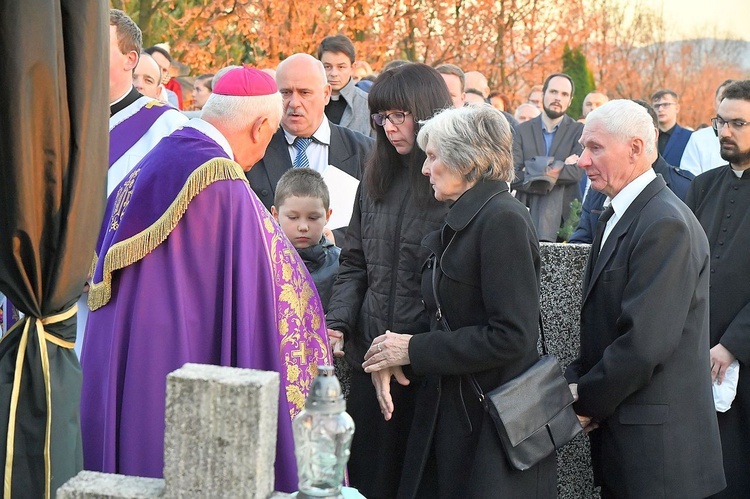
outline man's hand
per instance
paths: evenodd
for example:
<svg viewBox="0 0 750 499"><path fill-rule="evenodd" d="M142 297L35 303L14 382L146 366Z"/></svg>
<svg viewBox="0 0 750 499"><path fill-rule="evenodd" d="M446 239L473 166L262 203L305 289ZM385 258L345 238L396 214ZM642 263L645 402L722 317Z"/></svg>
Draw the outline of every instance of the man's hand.
<svg viewBox="0 0 750 499"><path fill-rule="evenodd" d="M335 245L336 244L335 237L331 229L330 229L326 226L324 229L323 234L331 243Z"/></svg>
<svg viewBox="0 0 750 499"><path fill-rule="evenodd" d="M580 157L576 154L572 154L564 160L564 164L567 165L577 166L578 161Z"/></svg>
<svg viewBox="0 0 750 499"><path fill-rule="evenodd" d="M340 331L331 329L327 329L327 333L330 347L333 353L334 357L344 357L344 352L343 350L344 346L344 342L343 333Z"/></svg>
<svg viewBox="0 0 750 499"><path fill-rule="evenodd" d="M731 363L735 360L735 356L720 343L710 349L711 369L711 375L712 381L718 380L718 384L721 384L724 378L727 369Z"/></svg>
<svg viewBox="0 0 750 499"><path fill-rule="evenodd" d="M405 376L400 366L393 367L374 372L371 375L372 382L375 387L378 402L385 420L388 421L390 420L394 411L394 407L390 390L390 381L392 376L395 377L397 382L404 386L409 385L410 381Z"/></svg>

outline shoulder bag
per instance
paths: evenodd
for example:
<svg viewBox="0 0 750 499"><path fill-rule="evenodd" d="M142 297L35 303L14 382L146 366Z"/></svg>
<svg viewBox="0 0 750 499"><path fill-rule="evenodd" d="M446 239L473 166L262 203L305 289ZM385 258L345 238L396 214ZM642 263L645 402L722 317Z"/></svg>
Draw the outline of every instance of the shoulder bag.
<svg viewBox="0 0 750 499"><path fill-rule="evenodd" d="M535 364L518 376L485 394L473 374L469 375L472 386L482 405L492 419L510 465L515 469L522 471L527 470L573 439L583 429L572 407L574 400L556 358L548 354L541 315L539 322L543 354ZM434 298L437 306L436 317L446 330L452 331L443 314L437 291L437 257L433 255L432 281Z"/></svg>

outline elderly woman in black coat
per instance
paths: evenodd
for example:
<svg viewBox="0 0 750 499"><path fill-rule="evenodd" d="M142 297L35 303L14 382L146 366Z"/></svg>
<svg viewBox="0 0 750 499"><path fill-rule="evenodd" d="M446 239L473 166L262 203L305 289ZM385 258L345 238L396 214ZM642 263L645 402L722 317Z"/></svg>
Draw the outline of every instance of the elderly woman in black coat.
<svg viewBox="0 0 750 499"><path fill-rule="evenodd" d="M390 332L375 338L365 356L364 370L371 373L388 368L398 381L408 383L399 367L409 364L415 373L426 376L419 390L398 497L454 498L463 497L543 498L556 496L556 463L554 454L525 472L510 468L493 424L473 391L469 376L473 375L485 393L521 374L538 360L539 287L540 259L537 235L526 208L509 194L507 182L512 180L513 170L511 129L502 114L488 105L445 110L422 125L416 141L427 157L421 172L429 177L436 199L453 202L442 229L426 236L423 243L433 255L423 268L422 287L424 303L433 316L432 330L417 335ZM394 408L387 383L376 393L383 415L388 419ZM437 320L436 294L448 325Z"/></svg>

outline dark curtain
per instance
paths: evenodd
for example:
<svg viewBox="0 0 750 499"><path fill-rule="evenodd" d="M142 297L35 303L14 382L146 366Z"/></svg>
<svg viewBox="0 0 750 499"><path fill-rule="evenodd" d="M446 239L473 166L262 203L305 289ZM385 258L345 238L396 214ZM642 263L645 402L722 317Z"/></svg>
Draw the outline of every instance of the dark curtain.
<svg viewBox="0 0 750 499"><path fill-rule="evenodd" d="M0 340L0 469L4 477L2 497L37 498L54 496L56 489L82 469L79 409L81 369L72 347L76 337L75 308L90 267L105 201L108 142L108 3L100 0L1 0L0 13L0 289L26 317Z"/></svg>

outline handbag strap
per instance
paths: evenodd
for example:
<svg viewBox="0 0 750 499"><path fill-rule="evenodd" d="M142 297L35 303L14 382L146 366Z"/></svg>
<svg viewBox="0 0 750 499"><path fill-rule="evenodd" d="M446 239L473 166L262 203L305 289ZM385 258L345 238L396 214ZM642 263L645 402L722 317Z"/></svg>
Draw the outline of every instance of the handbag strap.
<svg viewBox="0 0 750 499"><path fill-rule="evenodd" d="M438 294L438 281L437 272L438 262L437 255L433 254L431 258L433 260L432 271L432 283L433 295L436 306L436 319L442 324L446 331L452 331L442 311L441 303ZM484 393L474 375L470 373L469 377L472 387L480 402L487 411L488 405ZM542 315L540 309L539 318L539 329L543 355L548 355Z"/></svg>

